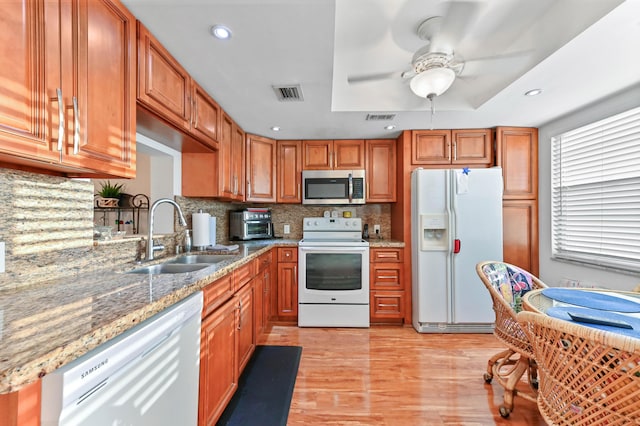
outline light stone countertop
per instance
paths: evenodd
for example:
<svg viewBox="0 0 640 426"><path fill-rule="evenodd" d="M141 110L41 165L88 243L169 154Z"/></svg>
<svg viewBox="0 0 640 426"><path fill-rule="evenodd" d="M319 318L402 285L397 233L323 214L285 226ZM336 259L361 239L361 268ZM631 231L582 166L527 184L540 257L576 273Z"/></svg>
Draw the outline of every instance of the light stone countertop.
<svg viewBox="0 0 640 426"><path fill-rule="evenodd" d="M15 290L0 291L0 393L13 392L84 354L193 293L200 290L213 281L255 258L272 247L297 245L299 240L275 239L255 241L226 243L239 245L239 250L229 253L229 259L197 271L187 273L150 275L146 274L126 274L122 272L141 266L133 263L114 271L101 271L71 276ZM405 247L401 241L370 239L370 247ZM172 257L157 259L149 264L162 263Z"/></svg>
<svg viewBox="0 0 640 426"><path fill-rule="evenodd" d="M0 393L13 392L86 353L94 348L172 305L243 264L252 260L272 247L297 245L298 241L277 239L246 242L238 242L239 251L229 253L229 259L194 272L177 274L125 274L123 268L119 271L101 271L71 276L19 289L0 291ZM171 258L163 258L150 263L160 263ZM141 266L131 263L126 270Z"/></svg>

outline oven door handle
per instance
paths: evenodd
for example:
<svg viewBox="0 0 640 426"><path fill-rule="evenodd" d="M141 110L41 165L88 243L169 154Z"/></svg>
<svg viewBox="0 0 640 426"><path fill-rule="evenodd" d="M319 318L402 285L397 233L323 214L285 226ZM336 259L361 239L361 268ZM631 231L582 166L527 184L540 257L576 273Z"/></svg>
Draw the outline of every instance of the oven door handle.
<svg viewBox="0 0 640 426"><path fill-rule="evenodd" d="M334 252L360 252L365 253L369 251L369 247L341 247L333 246L331 247L299 247L299 250L303 252L329 253ZM339 244L338 242L335 244Z"/></svg>

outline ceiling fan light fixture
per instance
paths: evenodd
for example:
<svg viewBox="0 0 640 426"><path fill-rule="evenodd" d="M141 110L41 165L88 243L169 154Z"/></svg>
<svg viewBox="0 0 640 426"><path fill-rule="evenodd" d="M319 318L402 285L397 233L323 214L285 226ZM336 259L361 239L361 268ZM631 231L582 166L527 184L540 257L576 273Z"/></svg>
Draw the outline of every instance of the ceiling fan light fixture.
<svg viewBox="0 0 640 426"><path fill-rule="evenodd" d="M456 74L452 69L444 67L434 67L421 72L412 78L410 82L410 89L418 96L424 98L430 95L439 96L447 90L452 84L455 79Z"/></svg>

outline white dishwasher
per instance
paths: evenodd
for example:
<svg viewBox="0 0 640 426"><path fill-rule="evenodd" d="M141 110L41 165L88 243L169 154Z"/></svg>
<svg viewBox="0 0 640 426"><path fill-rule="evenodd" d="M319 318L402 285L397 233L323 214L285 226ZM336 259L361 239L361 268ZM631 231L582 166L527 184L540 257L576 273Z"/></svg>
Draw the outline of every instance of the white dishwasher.
<svg viewBox="0 0 640 426"><path fill-rule="evenodd" d="M203 303L203 292L198 292L150 318L79 358L45 376L42 380L42 425L141 426L155 426L196 425L198 414L199 363L201 314Z"/></svg>

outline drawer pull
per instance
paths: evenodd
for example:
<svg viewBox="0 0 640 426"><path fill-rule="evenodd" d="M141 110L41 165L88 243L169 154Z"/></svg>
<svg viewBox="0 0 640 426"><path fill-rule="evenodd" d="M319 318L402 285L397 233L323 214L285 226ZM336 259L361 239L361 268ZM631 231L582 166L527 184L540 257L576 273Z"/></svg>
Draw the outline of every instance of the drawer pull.
<svg viewBox="0 0 640 426"><path fill-rule="evenodd" d="M381 304L383 303L377 305L380 307L397 307L400 305L396 304Z"/></svg>
<svg viewBox="0 0 640 426"><path fill-rule="evenodd" d="M396 275L380 275L376 277L379 279L396 279L399 277Z"/></svg>

